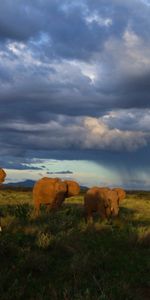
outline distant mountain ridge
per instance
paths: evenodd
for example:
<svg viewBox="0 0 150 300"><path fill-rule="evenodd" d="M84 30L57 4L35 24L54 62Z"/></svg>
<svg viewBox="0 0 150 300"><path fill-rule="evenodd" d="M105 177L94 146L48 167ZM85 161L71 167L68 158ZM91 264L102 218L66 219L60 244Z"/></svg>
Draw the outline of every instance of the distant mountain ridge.
<svg viewBox="0 0 150 300"><path fill-rule="evenodd" d="M13 187L23 187L32 188L36 181L32 180L24 180L26 181L16 182L8 182L7 184L3 184L4 187L8 187L6 186Z"/></svg>
<svg viewBox="0 0 150 300"><path fill-rule="evenodd" d="M16 187L23 188L33 188L34 185L36 181L27 179L27 180L19 182L8 182L7 184L3 184L4 189L6 186L6 188L9 187L13 187L18 188ZM85 186L80 186L81 190L85 190L88 188Z"/></svg>

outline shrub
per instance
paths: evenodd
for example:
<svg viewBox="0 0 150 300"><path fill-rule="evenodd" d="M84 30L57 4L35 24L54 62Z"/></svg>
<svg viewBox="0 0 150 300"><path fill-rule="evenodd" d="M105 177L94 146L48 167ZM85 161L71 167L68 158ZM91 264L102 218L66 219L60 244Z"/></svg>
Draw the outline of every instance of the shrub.
<svg viewBox="0 0 150 300"><path fill-rule="evenodd" d="M24 221L26 221L30 215L31 211L31 209L29 205L27 204L23 204L25 205L17 205L15 211L15 216L21 220Z"/></svg>
<svg viewBox="0 0 150 300"><path fill-rule="evenodd" d="M40 232L37 237L37 239L36 243L39 248L46 249L54 243L55 239L55 238L52 234L48 233Z"/></svg>

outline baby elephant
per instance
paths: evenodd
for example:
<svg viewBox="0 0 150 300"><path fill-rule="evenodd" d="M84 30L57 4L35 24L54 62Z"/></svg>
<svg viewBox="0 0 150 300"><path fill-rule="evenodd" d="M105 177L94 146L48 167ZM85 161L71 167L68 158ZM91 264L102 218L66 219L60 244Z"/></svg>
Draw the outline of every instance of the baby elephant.
<svg viewBox="0 0 150 300"><path fill-rule="evenodd" d="M106 188L95 187L91 188L90 188L85 195L84 200L84 205L85 211L86 221L93 221L93 214L94 212L98 212L102 220L103 220L110 217L111 216L117 216L119 212L119 201L117 192L109 189L110 188Z"/></svg>

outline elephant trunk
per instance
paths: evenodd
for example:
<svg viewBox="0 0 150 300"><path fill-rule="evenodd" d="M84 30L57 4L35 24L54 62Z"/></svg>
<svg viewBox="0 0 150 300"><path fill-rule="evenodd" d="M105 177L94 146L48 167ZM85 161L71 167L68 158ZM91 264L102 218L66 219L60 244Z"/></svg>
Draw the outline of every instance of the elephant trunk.
<svg viewBox="0 0 150 300"><path fill-rule="evenodd" d="M119 207L115 208L111 208L111 216L113 217L117 217L119 212Z"/></svg>

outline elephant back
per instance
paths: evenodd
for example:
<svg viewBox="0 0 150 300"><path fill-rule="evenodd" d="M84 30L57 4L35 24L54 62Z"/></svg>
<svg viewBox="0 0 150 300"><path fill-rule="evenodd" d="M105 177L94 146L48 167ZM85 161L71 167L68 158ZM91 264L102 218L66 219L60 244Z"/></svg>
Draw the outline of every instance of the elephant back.
<svg viewBox="0 0 150 300"><path fill-rule="evenodd" d="M98 201L99 203L98 196L98 190L95 186L94 188L91 188L85 193L84 198L84 206L86 213L93 212L93 211L97 211L98 209Z"/></svg>
<svg viewBox="0 0 150 300"><path fill-rule="evenodd" d="M58 178L52 178L44 177L42 178L36 182L33 188L33 197L36 199L43 198L44 200L45 195L50 195L54 194L55 189L55 185L61 180Z"/></svg>
<svg viewBox="0 0 150 300"><path fill-rule="evenodd" d="M109 189L107 188L100 187L96 186L95 186L91 188L87 191L87 192L86 194L90 196L92 197L90 198L94 198L96 199L100 197L101 199L105 199L106 197L106 195Z"/></svg>
<svg viewBox="0 0 150 300"><path fill-rule="evenodd" d="M46 177L42 178L36 182L33 188L33 200L35 207L37 216L39 213L40 205L42 204L46 204L49 209L52 210L58 209L61 205L65 198L65 197L67 190L67 184L60 179L58 178L51 178Z"/></svg>

